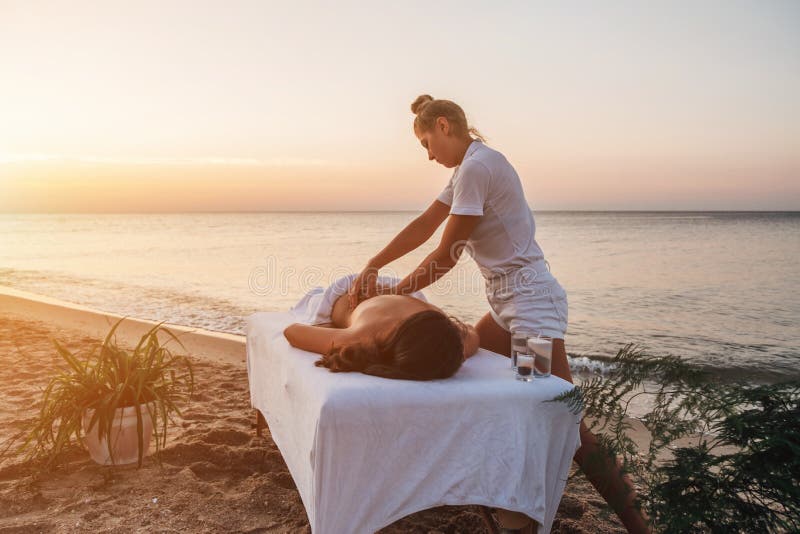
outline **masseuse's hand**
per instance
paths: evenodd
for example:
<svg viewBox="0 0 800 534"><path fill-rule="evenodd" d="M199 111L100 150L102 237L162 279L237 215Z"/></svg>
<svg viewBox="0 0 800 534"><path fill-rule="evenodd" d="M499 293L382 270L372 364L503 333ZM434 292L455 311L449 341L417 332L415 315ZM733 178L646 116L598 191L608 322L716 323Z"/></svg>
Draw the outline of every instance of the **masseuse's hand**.
<svg viewBox="0 0 800 534"><path fill-rule="evenodd" d="M352 311L361 301L371 298L377 295L377 286L378 268L368 264L356 278L348 292L349 309Z"/></svg>

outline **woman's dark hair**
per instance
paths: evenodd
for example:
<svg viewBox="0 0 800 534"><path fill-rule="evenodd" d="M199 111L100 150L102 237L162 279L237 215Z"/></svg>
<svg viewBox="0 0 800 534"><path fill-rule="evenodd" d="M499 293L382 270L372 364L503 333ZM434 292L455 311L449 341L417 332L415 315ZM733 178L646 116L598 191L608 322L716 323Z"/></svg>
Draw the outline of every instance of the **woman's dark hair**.
<svg viewBox="0 0 800 534"><path fill-rule="evenodd" d="M356 372L387 378L414 380L430 380L450 377L457 371L463 361L463 350L462 333L466 327L458 319L448 317L436 310L426 310L410 316L385 337L343 345L333 345L330 350L317 361L314 365L327 367L332 372Z"/></svg>

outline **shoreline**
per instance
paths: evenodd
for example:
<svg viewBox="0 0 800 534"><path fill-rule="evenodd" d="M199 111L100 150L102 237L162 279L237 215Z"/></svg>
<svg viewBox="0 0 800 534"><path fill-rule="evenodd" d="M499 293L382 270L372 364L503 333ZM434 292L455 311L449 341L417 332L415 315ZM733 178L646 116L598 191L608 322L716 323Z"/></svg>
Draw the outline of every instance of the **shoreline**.
<svg viewBox="0 0 800 534"><path fill-rule="evenodd" d="M107 312L87 306L0 284L0 310L20 317L35 319L55 325L75 328L102 339L115 322L124 317L116 336L128 343L135 342L146 330L159 323L153 320ZM198 326L164 322L164 326L181 337L182 342L187 345L187 352L196 352L219 361L238 362L243 363L246 359L245 347L246 339L244 335L221 330L212 330ZM689 363L725 382L746 381L759 384L768 384L800 379L800 369L761 367L754 369L743 369L737 366L718 367L688 358ZM603 377L611 370L616 353L602 354L594 352L581 352L569 351L568 356L575 383L598 376ZM644 346L645 352L651 356L661 353L652 346Z"/></svg>
<svg viewBox="0 0 800 534"><path fill-rule="evenodd" d="M124 317L116 314L104 312L80 305L0 285L0 308L3 314L36 321L52 327L64 328L82 332L85 335L102 340L113 325ZM187 353L200 356L221 363L244 364L246 360L245 344L246 340L245 336L212 331L200 328L190 327L164 322L163 326L169 329L181 340ZM135 344L142 335L158 323L153 321L129 317L125 317L116 332L117 339L124 344Z"/></svg>

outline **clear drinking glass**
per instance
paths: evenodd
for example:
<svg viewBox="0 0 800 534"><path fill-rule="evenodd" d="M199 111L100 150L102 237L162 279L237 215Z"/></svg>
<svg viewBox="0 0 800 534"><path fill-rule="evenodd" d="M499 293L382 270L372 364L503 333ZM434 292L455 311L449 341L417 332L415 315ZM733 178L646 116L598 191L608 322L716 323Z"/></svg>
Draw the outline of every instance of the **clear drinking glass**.
<svg viewBox="0 0 800 534"><path fill-rule="evenodd" d="M532 381L534 377L532 372L534 363L534 358L533 354L525 354L519 353L517 357L516 379L521 381L528 382Z"/></svg>
<svg viewBox="0 0 800 534"><path fill-rule="evenodd" d="M551 376L552 356L552 338L540 335L528 338L527 343L529 352L533 359L533 375L538 378L543 378Z"/></svg>
<svg viewBox="0 0 800 534"><path fill-rule="evenodd" d="M512 332L511 345L511 367L515 372L517 369L517 360L519 354L528 355L529 351L527 344L527 339L537 334L527 331L518 331L513 333Z"/></svg>

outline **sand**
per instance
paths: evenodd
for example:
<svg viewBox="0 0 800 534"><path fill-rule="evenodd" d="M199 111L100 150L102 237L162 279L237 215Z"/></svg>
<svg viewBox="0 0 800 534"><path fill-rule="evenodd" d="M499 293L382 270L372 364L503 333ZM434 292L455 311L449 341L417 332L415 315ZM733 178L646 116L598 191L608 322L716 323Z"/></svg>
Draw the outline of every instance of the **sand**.
<svg viewBox="0 0 800 534"><path fill-rule="evenodd" d="M197 392L171 430L160 464L152 457L146 458L143 467L103 467L92 462L85 451L77 447L69 451L62 466L43 474L14 454L0 462L0 533L21 532L127 531L168 532L310 532L305 511L291 476L267 429L260 439L251 426L255 419L250 407L243 338L178 327L196 370ZM61 363L50 341L55 338L73 350L98 341L116 317L5 289L0 290L0 436L7 436L34 415L42 387ZM572 476L554 523L553 533L600 533L625 531L583 476ZM477 506L438 507L413 514L381 530L385 533L469 533L486 531ZM119 341L129 344L153 323L129 320L120 332Z"/></svg>

